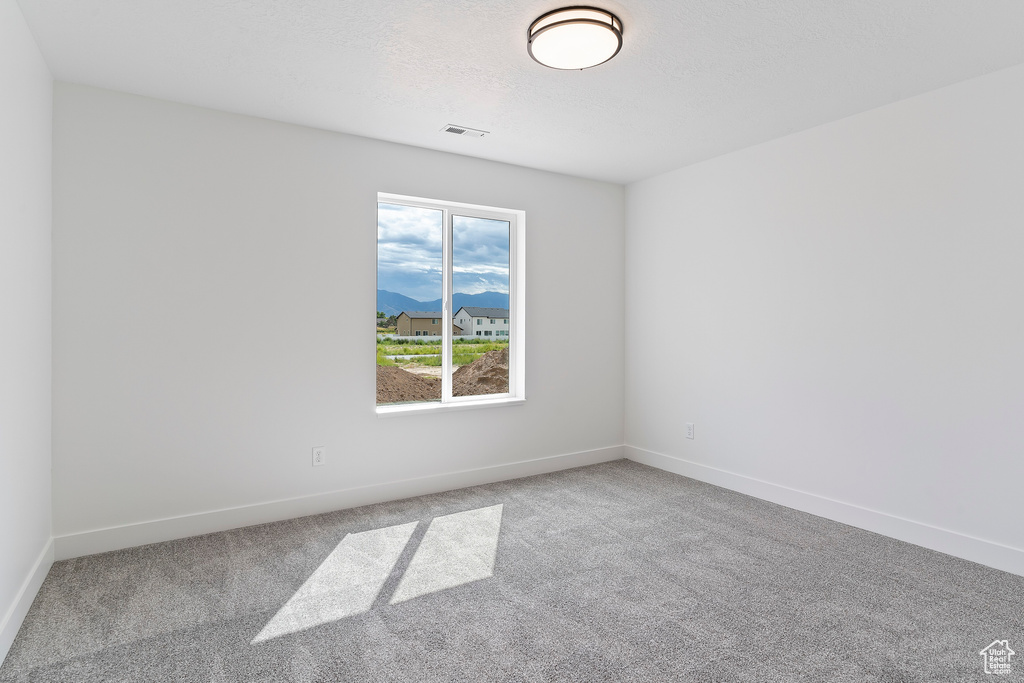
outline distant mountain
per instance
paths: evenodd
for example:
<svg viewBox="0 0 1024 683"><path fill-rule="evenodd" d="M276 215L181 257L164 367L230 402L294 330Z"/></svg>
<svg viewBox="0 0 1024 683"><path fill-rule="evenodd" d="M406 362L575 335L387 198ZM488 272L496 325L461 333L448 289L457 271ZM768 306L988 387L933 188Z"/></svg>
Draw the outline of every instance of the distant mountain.
<svg viewBox="0 0 1024 683"><path fill-rule="evenodd" d="M508 308L509 298L508 294L489 291L476 294L453 293L453 313L457 312L462 306L481 307ZM439 299L432 302L425 302L432 307L427 310L440 310L441 304L441 300Z"/></svg>
<svg viewBox="0 0 1024 683"><path fill-rule="evenodd" d="M377 311L383 312L387 315L397 315L403 311L425 311L431 309L423 308L425 304L409 297L396 293L385 290L377 289Z"/></svg>
<svg viewBox="0 0 1024 683"><path fill-rule="evenodd" d="M377 310L390 315L396 315L404 311L441 311L441 298L433 301L419 301L403 295L385 290L377 289ZM480 307L509 308L509 294L489 291L476 294L453 293L454 314L463 306Z"/></svg>

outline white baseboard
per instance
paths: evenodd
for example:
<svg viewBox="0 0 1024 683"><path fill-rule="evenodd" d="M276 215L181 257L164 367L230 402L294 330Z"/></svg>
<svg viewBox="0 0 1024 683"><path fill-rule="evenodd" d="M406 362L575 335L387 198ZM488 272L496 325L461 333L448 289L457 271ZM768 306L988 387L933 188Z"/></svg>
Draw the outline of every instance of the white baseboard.
<svg viewBox="0 0 1024 683"><path fill-rule="evenodd" d="M624 448L625 457L631 460L795 509L1015 574L1024 576L1024 550L1019 549L843 502L655 452L627 445Z"/></svg>
<svg viewBox="0 0 1024 683"><path fill-rule="evenodd" d="M61 560L114 550L289 519L366 505L546 473L623 458L623 446L605 448L392 482L270 502L58 536L54 538L55 558Z"/></svg>
<svg viewBox="0 0 1024 683"><path fill-rule="evenodd" d="M54 561L54 544L52 538L47 543L18 592L13 603L7 610L0 622L0 664L4 661L27 613Z"/></svg>

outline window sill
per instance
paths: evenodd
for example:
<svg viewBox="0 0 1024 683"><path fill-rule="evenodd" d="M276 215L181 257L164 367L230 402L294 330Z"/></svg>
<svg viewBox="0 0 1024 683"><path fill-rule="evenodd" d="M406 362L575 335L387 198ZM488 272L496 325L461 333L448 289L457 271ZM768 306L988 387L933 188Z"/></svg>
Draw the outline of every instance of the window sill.
<svg viewBox="0 0 1024 683"><path fill-rule="evenodd" d="M468 410L525 404L525 398L504 397L495 399L450 403L418 403L398 405L376 406L377 418L394 417L406 415L436 413Z"/></svg>

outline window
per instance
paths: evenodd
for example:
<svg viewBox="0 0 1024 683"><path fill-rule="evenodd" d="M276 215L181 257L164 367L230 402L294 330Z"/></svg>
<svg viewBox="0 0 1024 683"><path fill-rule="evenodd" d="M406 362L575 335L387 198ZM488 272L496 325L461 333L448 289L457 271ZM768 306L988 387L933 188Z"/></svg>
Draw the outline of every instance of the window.
<svg viewBox="0 0 1024 683"><path fill-rule="evenodd" d="M380 333L377 340L377 414L516 402L525 399L525 312L525 212L386 194L378 194L377 288L379 310L382 296L402 302L406 310L441 311L441 317L427 319L436 327L415 334L434 338L417 343L414 353ZM487 292L488 306L505 309L507 331L457 329L452 316L475 299L466 297ZM493 324L500 318L476 318L476 325ZM474 331L476 337L492 337L487 341L470 339ZM458 318L460 324L472 323L474 319Z"/></svg>
<svg viewBox="0 0 1024 683"><path fill-rule="evenodd" d="M508 324L508 320L507 318L503 320L504 324Z"/></svg>

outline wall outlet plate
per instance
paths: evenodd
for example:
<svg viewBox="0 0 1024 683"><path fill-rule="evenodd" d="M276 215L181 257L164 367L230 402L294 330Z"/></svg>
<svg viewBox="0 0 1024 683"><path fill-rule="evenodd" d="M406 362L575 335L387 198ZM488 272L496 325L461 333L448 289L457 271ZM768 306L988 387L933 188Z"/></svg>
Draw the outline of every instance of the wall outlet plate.
<svg viewBox="0 0 1024 683"><path fill-rule="evenodd" d="M686 439L694 439L694 423L686 423Z"/></svg>
<svg viewBox="0 0 1024 683"><path fill-rule="evenodd" d="M326 448L321 446L322 447L313 447L312 452L312 464L315 468L315 466L321 466L325 464L325 454Z"/></svg>

